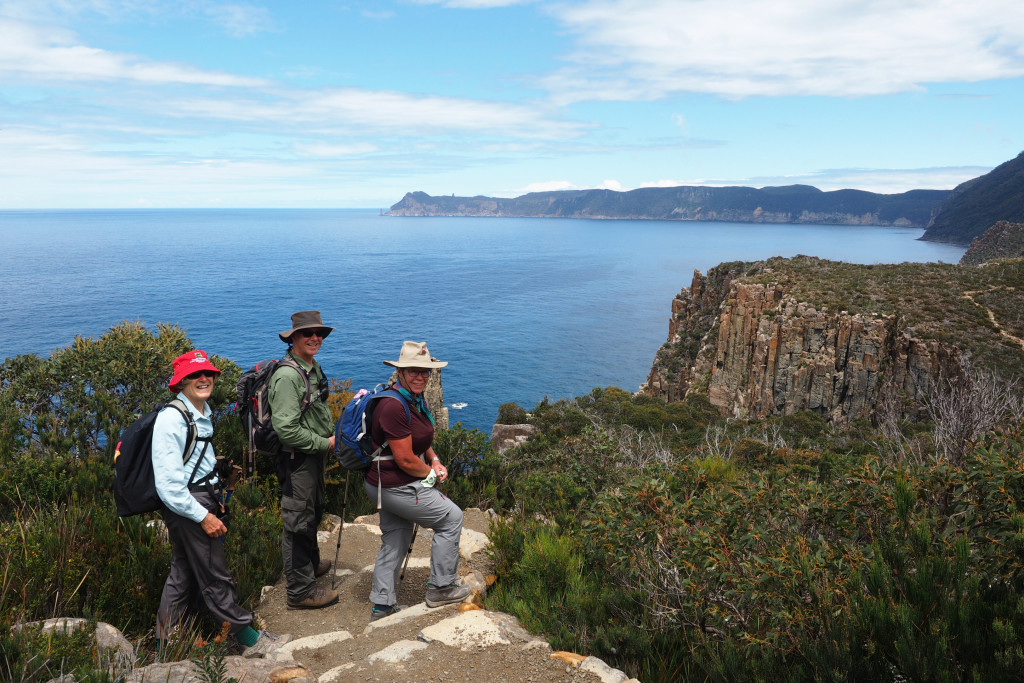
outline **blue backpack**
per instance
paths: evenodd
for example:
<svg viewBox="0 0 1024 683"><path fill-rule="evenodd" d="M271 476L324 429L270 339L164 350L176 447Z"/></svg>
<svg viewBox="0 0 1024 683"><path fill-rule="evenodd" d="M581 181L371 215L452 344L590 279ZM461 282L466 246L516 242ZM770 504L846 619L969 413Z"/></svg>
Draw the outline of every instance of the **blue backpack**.
<svg viewBox="0 0 1024 683"><path fill-rule="evenodd" d="M400 401L409 420L410 412L406 399L396 390L378 385L371 391L360 389L344 408L335 430L335 457L340 466L346 470L365 471L376 461L393 459L392 455L380 455L387 445L387 440L374 450L370 435L372 412L378 400L384 398L394 398Z"/></svg>

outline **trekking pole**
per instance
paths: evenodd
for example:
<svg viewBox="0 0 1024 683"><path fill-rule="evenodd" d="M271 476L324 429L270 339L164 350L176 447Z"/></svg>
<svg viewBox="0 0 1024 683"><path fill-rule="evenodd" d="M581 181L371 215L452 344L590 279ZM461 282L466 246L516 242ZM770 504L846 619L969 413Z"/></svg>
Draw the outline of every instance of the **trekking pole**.
<svg viewBox="0 0 1024 683"><path fill-rule="evenodd" d="M349 472L346 470L345 485L345 491L341 511L341 517L336 548L336 553L332 567L332 576L331 589L335 590L335 583L337 575L337 565L340 552L341 538L343 531L345 521L344 520L347 508L347 499L349 487Z"/></svg>
<svg viewBox="0 0 1024 683"><path fill-rule="evenodd" d="M246 431L248 435L247 470L247 478L253 486L256 482L255 478L254 457L254 435L252 425L252 415L246 409Z"/></svg>
<svg viewBox="0 0 1024 683"><path fill-rule="evenodd" d="M397 598L409 561L418 530L418 524L414 524L412 537L410 543L399 578L395 593Z"/></svg>

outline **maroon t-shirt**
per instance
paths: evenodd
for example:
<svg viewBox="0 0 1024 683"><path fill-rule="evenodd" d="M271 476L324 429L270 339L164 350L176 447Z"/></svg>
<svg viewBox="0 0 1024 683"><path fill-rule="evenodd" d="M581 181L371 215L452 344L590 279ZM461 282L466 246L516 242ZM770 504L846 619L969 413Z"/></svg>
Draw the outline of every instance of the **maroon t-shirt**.
<svg viewBox="0 0 1024 683"><path fill-rule="evenodd" d="M413 453L421 455L431 446L435 429L429 418L419 412L413 403L409 403L409 420L400 401L395 398L380 398L374 408L371 421L371 438L375 447L385 440L400 439L412 436ZM378 463L380 475L380 483L383 488L391 488L405 485L423 479L408 474L401 470L394 460L384 460L377 463L373 463L365 476L365 481L376 487L378 480ZM391 455L390 446L382 452Z"/></svg>

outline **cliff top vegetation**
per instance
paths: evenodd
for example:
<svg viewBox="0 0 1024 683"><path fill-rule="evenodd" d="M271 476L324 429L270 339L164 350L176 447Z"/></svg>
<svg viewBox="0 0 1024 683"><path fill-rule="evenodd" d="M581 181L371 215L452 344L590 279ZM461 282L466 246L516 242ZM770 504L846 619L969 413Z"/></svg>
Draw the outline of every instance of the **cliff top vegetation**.
<svg viewBox="0 0 1024 683"><path fill-rule="evenodd" d="M981 268L939 263L915 263L864 265L843 263L805 256L778 258L746 264L722 264L731 266L744 265L736 282L784 285L786 296L824 311L896 318L897 329L911 331L916 338L933 339L961 349L982 366L1000 370L1003 375L1024 375L1024 354L1019 340L1024 338L1024 259L1002 260Z"/></svg>

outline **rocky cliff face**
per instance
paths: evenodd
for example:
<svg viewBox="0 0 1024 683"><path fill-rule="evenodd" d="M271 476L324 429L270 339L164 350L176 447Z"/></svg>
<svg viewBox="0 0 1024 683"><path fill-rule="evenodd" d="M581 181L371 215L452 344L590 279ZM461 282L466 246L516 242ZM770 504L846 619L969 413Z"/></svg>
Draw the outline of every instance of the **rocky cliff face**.
<svg viewBox="0 0 1024 683"><path fill-rule="evenodd" d="M761 418L807 410L817 412L834 424L873 418L882 391L900 396L904 416L919 417L923 402L931 393L939 377L954 377L960 369L960 350L935 339L917 337L900 316L821 309L794 296L786 282L772 282L772 268L766 264L733 264L719 266L704 276L696 271L691 285L673 300L668 342L661 348L642 391L669 401L678 400L693 392L703 392L724 414L744 418Z"/></svg>
<svg viewBox="0 0 1024 683"><path fill-rule="evenodd" d="M987 261L999 258L1019 258L1024 257L1024 223L1012 223L1008 221L999 221L985 232L981 237L974 238L969 247L960 261L959 265L979 265Z"/></svg>

